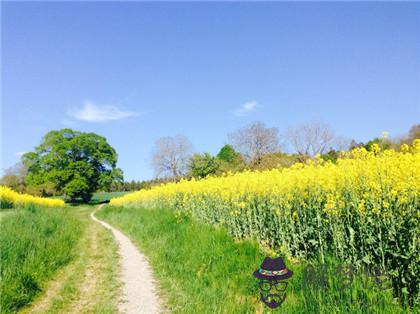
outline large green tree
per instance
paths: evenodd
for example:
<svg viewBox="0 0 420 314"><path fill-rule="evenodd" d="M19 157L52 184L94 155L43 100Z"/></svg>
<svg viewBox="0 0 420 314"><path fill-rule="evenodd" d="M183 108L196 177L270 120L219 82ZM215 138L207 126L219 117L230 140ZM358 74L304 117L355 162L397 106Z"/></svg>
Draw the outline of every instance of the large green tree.
<svg viewBox="0 0 420 314"><path fill-rule="evenodd" d="M28 152L22 156L22 160L28 170L28 174L26 178L26 183L30 186L37 186L44 185L48 183L53 185L57 192L61 192L73 202L79 197L86 202L91 199L93 192L99 189L108 189L114 181L122 181L122 171L116 167L117 157L116 151L107 142L105 138L94 133L87 133L75 131L71 129L63 129L51 131L44 136L41 144L36 147L34 152Z"/></svg>

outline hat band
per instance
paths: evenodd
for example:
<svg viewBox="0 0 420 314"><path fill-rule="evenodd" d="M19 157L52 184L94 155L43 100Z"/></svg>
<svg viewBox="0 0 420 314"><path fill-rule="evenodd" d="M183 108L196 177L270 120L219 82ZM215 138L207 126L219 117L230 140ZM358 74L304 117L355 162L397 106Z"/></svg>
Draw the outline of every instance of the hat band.
<svg viewBox="0 0 420 314"><path fill-rule="evenodd" d="M287 269L275 270L267 270L260 268L259 271L260 274L267 276L274 276L283 275L287 273Z"/></svg>

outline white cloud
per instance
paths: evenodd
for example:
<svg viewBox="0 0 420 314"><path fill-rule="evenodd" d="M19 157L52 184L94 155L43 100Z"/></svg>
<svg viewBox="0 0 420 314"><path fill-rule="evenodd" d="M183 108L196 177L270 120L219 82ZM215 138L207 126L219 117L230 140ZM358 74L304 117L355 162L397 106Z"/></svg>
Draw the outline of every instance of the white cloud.
<svg viewBox="0 0 420 314"><path fill-rule="evenodd" d="M68 115L75 119L80 121L91 122L107 122L111 121L118 120L130 117L134 117L143 115L145 113L137 112L124 111L113 105L97 105L91 101L85 101L84 106L80 109L69 111Z"/></svg>
<svg viewBox="0 0 420 314"><path fill-rule="evenodd" d="M18 152L16 152L15 155L20 158L26 153L28 152L22 151Z"/></svg>
<svg viewBox="0 0 420 314"><path fill-rule="evenodd" d="M248 102L242 105L238 108L233 111L233 114L236 116L243 116L249 113L254 110L255 110L257 103L254 101L250 102Z"/></svg>

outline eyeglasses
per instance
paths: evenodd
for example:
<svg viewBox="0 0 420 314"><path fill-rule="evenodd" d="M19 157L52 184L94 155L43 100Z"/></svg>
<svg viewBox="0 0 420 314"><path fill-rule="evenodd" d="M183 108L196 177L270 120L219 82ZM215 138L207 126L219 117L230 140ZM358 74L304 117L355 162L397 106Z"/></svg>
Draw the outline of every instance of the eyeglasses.
<svg viewBox="0 0 420 314"><path fill-rule="evenodd" d="M273 281L263 280L259 282L259 287L260 285L261 290L266 291L266 292L271 290L272 287L274 287L274 291L275 290L279 292L283 292L286 290L287 286L287 281Z"/></svg>

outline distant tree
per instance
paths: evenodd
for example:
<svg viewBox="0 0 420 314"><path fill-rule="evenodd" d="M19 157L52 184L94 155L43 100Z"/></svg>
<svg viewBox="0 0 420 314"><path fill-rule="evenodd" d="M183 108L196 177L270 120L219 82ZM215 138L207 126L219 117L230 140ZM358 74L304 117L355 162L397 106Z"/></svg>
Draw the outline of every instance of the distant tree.
<svg viewBox="0 0 420 314"><path fill-rule="evenodd" d="M269 128L260 122L255 122L235 132L228 135L229 141L232 146L245 157L246 160L251 163L258 164L262 156L269 153L274 153L279 151L279 140L277 128Z"/></svg>
<svg viewBox="0 0 420 314"><path fill-rule="evenodd" d="M404 144L403 143L411 145L415 139L420 139L420 124L414 124L410 129L407 135L403 137L400 144Z"/></svg>
<svg viewBox="0 0 420 314"><path fill-rule="evenodd" d="M420 124L416 124L411 127L408 134L408 140L410 141L410 145L415 139L420 139Z"/></svg>
<svg viewBox="0 0 420 314"><path fill-rule="evenodd" d="M73 201L80 197L83 201L87 202L91 199L93 192L99 189L106 189L116 180L120 180L123 172L116 167L117 157L117 153L107 142L105 138L93 133L87 133L75 131L71 129L63 129L58 131L51 131L44 136L41 144L36 147L34 152L25 153L22 157L22 161L29 171L25 181L30 187L37 187L49 184L53 186L55 191L63 193Z"/></svg>
<svg viewBox="0 0 420 314"><path fill-rule="evenodd" d="M352 142L353 141L349 139L344 137L339 136L335 136L331 144L329 151L333 151L333 150L338 152L343 151L347 151L350 149Z"/></svg>
<svg viewBox="0 0 420 314"><path fill-rule="evenodd" d="M134 180L132 180L129 184L129 190L134 191L138 189L138 185L136 181Z"/></svg>
<svg viewBox="0 0 420 314"><path fill-rule="evenodd" d="M314 156L317 154L321 154L325 153L328 148L332 145L335 138L334 133L327 124L318 122L314 122L287 129L286 136L294 150L304 159L308 156Z"/></svg>
<svg viewBox="0 0 420 314"><path fill-rule="evenodd" d="M240 153L236 152L234 148L231 145L227 144L220 149L220 150L216 156L218 159L229 163L233 163L238 160L242 158L241 157Z"/></svg>
<svg viewBox="0 0 420 314"><path fill-rule="evenodd" d="M335 163L339 157L340 153L339 151L332 149L329 150L329 151L321 155L321 158L326 161L333 161L331 162Z"/></svg>
<svg viewBox="0 0 420 314"><path fill-rule="evenodd" d="M356 140L352 139L350 142L349 146L349 150L351 150L355 148L362 147L365 145L363 142L356 142Z"/></svg>
<svg viewBox="0 0 420 314"><path fill-rule="evenodd" d="M373 145L376 144L383 150L385 149L389 149L393 148L393 144L392 141L389 140L388 136L388 132L384 132L386 131L382 132L382 137L377 137L372 140L368 141L364 146L368 151L372 151Z"/></svg>
<svg viewBox="0 0 420 314"><path fill-rule="evenodd" d="M214 174L218 171L219 167L219 160L215 157L206 152L207 153L200 154L198 153L193 155L190 159L188 165L189 170L188 173L190 177L201 178Z"/></svg>
<svg viewBox="0 0 420 314"><path fill-rule="evenodd" d="M174 137L165 137L161 138L156 141L152 157L152 162L151 162L157 177L165 177L175 179L186 175L188 170L187 163L192 155L193 149L192 145L188 139L182 135L178 135Z"/></svg>
<svg viewBox="0 0 420 314"><path fill-rule="evenodd" d="M7 186L14 190L18 192L26 192L27 188L25 183L25 179L27 175L27 169L20 161L13 166L5 170L3 175L0 180L0 184L3 185Z"/></svg>

